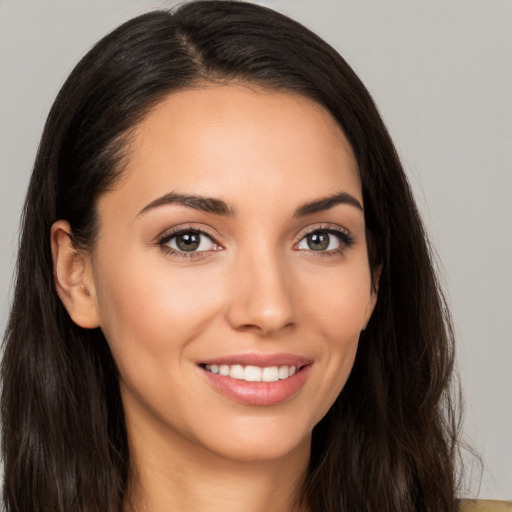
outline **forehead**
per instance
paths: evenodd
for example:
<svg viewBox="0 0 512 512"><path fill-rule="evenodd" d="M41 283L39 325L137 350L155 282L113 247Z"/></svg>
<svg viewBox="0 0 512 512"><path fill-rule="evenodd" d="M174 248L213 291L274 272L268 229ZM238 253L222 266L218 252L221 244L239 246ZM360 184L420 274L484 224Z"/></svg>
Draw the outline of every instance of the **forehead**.
<svg viewBox="0 0 512 512"><path fill-rule="evenodd" d="M340 189L361 198L359 175L352 149L338 124L327 110L312 100L294 93L272 91L240 85L215 85L182 90L171 94L153 108L135 129L130 140L125 173L115 191L127 194L127 200L142 207L157 196L167 192L194 193L231 200L242 192L254 199L258 196L271 201L281 197L280 202L291 197L303 202L321 196L327 196Z"/></svg>

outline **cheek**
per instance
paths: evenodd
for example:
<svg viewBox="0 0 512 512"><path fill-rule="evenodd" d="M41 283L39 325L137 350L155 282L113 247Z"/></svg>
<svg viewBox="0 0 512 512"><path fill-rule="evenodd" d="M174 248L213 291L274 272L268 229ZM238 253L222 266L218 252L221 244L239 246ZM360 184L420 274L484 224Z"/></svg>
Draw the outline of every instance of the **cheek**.
<svg viewBox="0 0 512 512"><path fill-rule="evenodd" d="M190 373L190 356L194 346L193 341L201 337L213 320L218 317L218 295L214 286L204 286L205 280L200 276L185 272L170 272L168 265L152 264L141 258L99 274L105 278L99 278L98 301L102 328L121 376L121 387L126 414L146 415L149 410L148 422L157 417L165 424L169 409L186 410L186 397L198 395L194 387L196 384ZM185 421L182 417L179 422Z"/></svg>
<svg viewBox="0 0 512 512"><path fill-rule="evenodd" d="M345 273L335 272L327 279L322 280L324 284L322 292L318 289L308 302L307 312L309 323L315 326L319 337L319 366L322 370L321 387L317 389L317 397L322 399L319 403L320 412L316 420L320 420L331 406L343 388L351 372L357 351L361 330L365 327L366 321L373 304L369 272L365 266L351 269L354 271Z"/></svg>
<svg viewBox="0 0 512 512"><path fill-rule="evenodd" d="M176 348L186 347L188 341L196 337L218 312L218 296L214 286L208 286L208 282L201 278L201 270L194 272L171 272L164 260L155 266L154 259L141 257L115 265L105 265L97 271L97 300L102 329L117 360L121 357L125 360L128 354L133 358L151 354L156 358L164 356L169 353L176 355Z"/></svg>
<svg viewBox="0 0 512 512"><path fill-rule="evenodd" d="M360 263L332 269L319 275L308 275L307 282L302 283L301 301L310 320L323 332L325 338L335 346L344 344L346 340L358 339L360 332L365 326L373 305L373 297L369 270L363 258Z"/></svg>

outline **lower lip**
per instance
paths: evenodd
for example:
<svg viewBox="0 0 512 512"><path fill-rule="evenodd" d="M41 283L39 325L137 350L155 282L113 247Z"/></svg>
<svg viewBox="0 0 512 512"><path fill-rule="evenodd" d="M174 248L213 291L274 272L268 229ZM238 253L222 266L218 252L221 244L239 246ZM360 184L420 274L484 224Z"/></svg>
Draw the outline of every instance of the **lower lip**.
<svg viewBox="0 0 512 512"><path fill-rule="evenodd" d="M201 368L211 385L224 395L241 403L251 405L273 405L284 401L292 397L301 389L307 378L311 365L306 365L299 370L293 375L285 379L272 382L250 382L216 374L213 373L203 368Z"/></svg>

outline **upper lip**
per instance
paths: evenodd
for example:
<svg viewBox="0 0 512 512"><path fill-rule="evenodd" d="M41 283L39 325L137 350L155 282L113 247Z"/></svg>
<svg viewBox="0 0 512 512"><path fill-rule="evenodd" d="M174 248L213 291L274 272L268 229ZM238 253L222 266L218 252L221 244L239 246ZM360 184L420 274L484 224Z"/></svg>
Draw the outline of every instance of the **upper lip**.
<svg viewBox="0 0 512 512"><path fill-rule="evenodd" d="M233 365L238 364L244 366L272 367L275 366L294 366L298 368L305 366L313 362L310 358L288 353L263 354L259 353L247 353L243 354L234 354L201 360L199 364L204 365Z"/></svg>

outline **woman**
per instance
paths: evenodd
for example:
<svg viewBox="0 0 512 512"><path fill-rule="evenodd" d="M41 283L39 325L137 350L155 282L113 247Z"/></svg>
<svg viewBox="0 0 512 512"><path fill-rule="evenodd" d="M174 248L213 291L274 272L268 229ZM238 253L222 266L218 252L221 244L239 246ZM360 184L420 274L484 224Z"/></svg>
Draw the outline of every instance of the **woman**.
<svg viewBox="0 0 512 512"><path fill-rule="evenodd" d="M437 284L424 231L397 155L369 94L343 59L326 43L300 25L266 8L235 2L195 2L173 12L157 11L131 20L101 40L76 67L61 90L50 113L35 164L25 208L14 304L6 336L2 396L3 446L5 466L4 499L8 511L218 510L369 511L455 510L454 458L457 447L457 418L448 392L454 355L450 319Z"/></svg>

